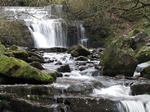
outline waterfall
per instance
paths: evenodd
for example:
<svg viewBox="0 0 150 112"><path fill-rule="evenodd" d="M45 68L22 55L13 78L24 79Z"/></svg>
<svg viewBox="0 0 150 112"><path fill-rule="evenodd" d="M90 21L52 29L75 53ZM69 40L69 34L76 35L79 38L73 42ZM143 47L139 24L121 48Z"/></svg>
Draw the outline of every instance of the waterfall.
<svg viewBox="0 0 150 112"><path fill-rule="evenodd" d="M138 95L134 96L130 95L131 93L130 87L127 87L119 85L115 85L107 88L98 89L94 89L92 94L91 95L95 97L102 96L102 97L112 99L112 100L119 101L118 105L117 103L118 111L121 112L150 112L150 95Z"/></svg>
<svg viewBox="0 0 150 112"><path fill-rule="evenodd" d="M7 19L16 19L25 21L25 22L29 29L33 37L34 43L36 48L42 48L61 47L69 47L76 44L82 44L86 46L87 46L87 38L85 35L85 30L82 23L80 22L75 22L77 23L76 25L69 24L70 26L69 26L68 25L67 21L63 19L63 6L61 5L49 5L51 6L41 7L3 7L3 12L7 15ZM69 28L72 25L73 26L77 29L80 29L75 33L79 34L75 36L75 41L73 42L71 35L68 37L69 35L67 34L72 32L68 32ZM68 41L69 37L71 39Z"/></svg>

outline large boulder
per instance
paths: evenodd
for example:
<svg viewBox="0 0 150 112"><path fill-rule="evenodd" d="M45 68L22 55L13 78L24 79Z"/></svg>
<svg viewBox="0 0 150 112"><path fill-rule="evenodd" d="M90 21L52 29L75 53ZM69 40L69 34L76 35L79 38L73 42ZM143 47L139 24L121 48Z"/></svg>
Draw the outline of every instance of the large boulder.
<svg viewBox="0 0 150 112"><path fill-rule="evenodd" d="M150 65L146 67L142 70L141 75L146 78L150 79Z"/></svg>
<svg viewBox="0 0 150 112"><path fill-rule="evenodd" d="M57 70L59 72L71 72L70 66L68 64L60 66Z"/></svg>
<svg viewBox="0 0 150 112"><path fill-rule="evenodd" d="M10 82L7 83L14 83L12 82L17 83L51 83L53 79L51 76L43 73L39 70L35 68L30 66L29 64L22 60L17 59L13 57L9 57L2 55L0 55L0 76L2 76L6 78L10 79Z"/></svg>
<svg viewBox="0 0 150 112"><path fill-rule="evenodd" d="M150 82L145 83L147 82L143 82L141 83L136 83L131 86L132 94L135 95L146 94L150 94Z"/></svg>
<svg viewBox="0 0 150 112"><path fill-rule="evenodd" d="M104 75L109 75L113 76L118 74L122 74L130 76L132 76L136 67L138 63L137 59L136 59L134 50L131 48L132 42L131 38L127 37L128 36L123 36L123 37L116 39L110 42L107 47L105 51L104 50L104 54L101 57L100 63L103 67Z"/></svg>
<svg viewBox="0 0 150 112"><path fill-rule="evenodd" d="M75 57L82 56L88 56L90 53L89 49L85 47L84 46L79 44L80 45L77 45L70 49L70 51L71 55Z"/></svg>
<svg viewBox="0 0 150 112"><path fill-rule="evenodd" d="M44 58L41 56L40 56L37 54L33 52L25 50L26 49L17 49L19 48L15 45L13 45L8 49L6 49L8 50L4 52L4 56L5 55L9 57L14 57L25 61L30 63L36 61L36 62L40 62L40 63L44 62Z"/></svg>
<svg viewBox="0 0 150 112"><path fill-rule="evenodd" d="M136 55L136 57L140 63L142 63L150 60L150 46L143 46L138 52Z"/></svg>

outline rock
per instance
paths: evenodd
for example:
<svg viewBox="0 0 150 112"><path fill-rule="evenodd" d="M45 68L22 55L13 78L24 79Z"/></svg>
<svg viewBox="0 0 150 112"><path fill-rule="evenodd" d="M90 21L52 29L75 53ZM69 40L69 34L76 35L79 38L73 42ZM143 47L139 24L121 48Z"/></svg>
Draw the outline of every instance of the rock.
<svg viewBox="0 0 150 112"><path fill-rule="evenodd" d="M57 77L62 77L63 76L62 73L56 72L57 71L46 70L42 70L42 72L50 75L56 80Z"/></svg>
<svg viewBox="0 0 150 112"><path fill-rule="evenodd" d="M18 47L16 45L12 45L9 49L10 50L18 50Z"/></svg>
<svg viewBox="0 0 150 112"><path fill-rule="evenodd" d="M139 95L143 94L150 93L150 82L147 83L145 82L141 83L138 83L132 84L131 88L133 96L134 95Z"/></svg>
<svg viewBox="0 0 150 112"><path fill-rule="evenodd" d="M76 61L88 61L88 58L83 56L80 56L76 58Z"/></svg>
<svg viewBox="0 0 150 112"><path fill-rule="evenodd" d="M66 65L62 65L61 67L56 70L59 72L71 72L70 67L67 63Z"/></svg>
<svg viewBox="0 0 150 112"><path fill-rule="evenodd" d="M138 49L139 49L143 46L147 44L149 41L150 43L149 38L150 38L148 34L149 33L147 33L144 31L141 32L137 34L130 38L133 40L133 44L131 45L133 49L137 50Z"/></svg>
<svg viewBox="0 0 150 112"><path fill-rule="evenodd" d="M109 100L104 98L100 98L94 99L90 97L63 97L63 98L61 97L56 99L58 100L58 103L65 104L67 107L68 105L68 110L66 111L73 112L118 112L118 110L116 102L114 101ZM64 112L67 110L63 111L65 110L62 111Z"/></svg>
<svg viewBox="0 0 150 112"><path fill-rule="evenodd" d="M41 63L34 61L30 63L30 65L38 69L43 70L44 69L41 64Z"/></svg>
<svg viewBox="0 0 150 112"><path fill-rule="evenodd" d="M136 55L136 57L140 63L142 63L150 60L150 46L143 46L138 52Z"/></svg>
<svg viewBox="0 0 150 112"><path fill-rule="evenodd" d="M0 41L0 53L4 53L6 49L4 45L3 44L2 45Z"/></svg>
<svg viewBox="0 0 150 112"><path fill-rule="evenodd" d="M115 76L117 74L126 74L130 76L132 76L138 63L137 59L136 59L134 50L131 48L132 42L131 38L124 36L123 37L116 39L110 42L107 47L105 51L104 50L104 54L101 57L100 61L100 65L102 66L104 74L105 75Z"/></svg>
<svg viewBox="0 0 150 112"><path fill-rule="evenodd" d="M77 45L70 49L70 51L71 55L75 57L82 56L88 56L90 53L89 49L85 47L84 46L79 44L80 45Z"/></svg>
<svg viewBox="0 0 150 112"><path fill-rule="evenodd" d="M8 45L12 45L14 44L19 46L34 47L34 42L32 38L32 36L26 24L24 23L26 22L15 20L5 20L0 22L4 24L1 24L0 31L0 41L6 45L6 44Z"/></svg>
<svg viewBox="0 0 150 112"><path fill-rule="evenodd" d="M9 79L10 77L10 82L7 83L13 82L16 83L51 83L53 79L50 75L42 73L41 71L33 67L32 67L24 61L22 60L17 59L12 57L8 57L3 55L0 55L0 75L1 75L8 78Z"/></svg>
<svg viewBox="0 0 150 112"><path fill-rule="evenodd" d="M28 56L27 62L37 61L38 62L43 63L44 62L44 58L41 56L40 56L37 54L33 52L29 51L27 51L29 58Z"/></svg>
<svg viewBox="0 0 150 112"><path fill-rule="evenodd" d="M142 71L141 74L144 78L146 78L150 79L150 66L145 67Z"/></svg>
<svg viewBox="0 0 150 112"><path fill-rule="evenodd" d="M59 61L54 64L56 65L62 65L62 63L63 62Z"/></svg>
<svg viewBox="0 0 150 112"><path fill-rule="evenodd" d="M3 54L10 57L14 57L19 59L26 60L28 58L28 54L26 50L23 49L11 50L10 49Z"/></svg>

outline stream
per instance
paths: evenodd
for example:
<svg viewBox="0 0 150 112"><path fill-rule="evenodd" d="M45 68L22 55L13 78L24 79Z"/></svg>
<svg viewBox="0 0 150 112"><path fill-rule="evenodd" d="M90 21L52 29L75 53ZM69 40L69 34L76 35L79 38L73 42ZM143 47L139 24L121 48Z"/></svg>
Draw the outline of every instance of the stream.
<svg viewBox="0 0 150 112"><path fill-rule="evenodd" d="M62 73L62 77L58 77L54 83L46 85L30 85L26 84L10 85L0 85L0 99L9 99L9 102L14 111L8 111L12 109L5 105L9 109L1 112L150 112L150 95L146 94L138 95L133 95L130 86L137 83L141 83L145 81L129 80L123 78L119 78L103 76L102 72L95 67L99 65L99 57L91 60L89 59L86 61L79 61L67 53L56 53L44 52L40 54L44 57L46 63L42 63L43 68L45 69L44 71L48 73L51 70L58 71ZM41 7L3 7L4 14L10 15L8 19L14 19L23 20L28 27L31 33L35 43L36 48L67 47L67 48L77 44L82 44L87 46L88 40L85 34L85 30L83 26L83 22L79 21L73 21L69 22L63 18L62 9L63 9L61 5L51 5L53 6ZM66 71L61 71L62 66L66 67ZM150 81L146 82L150 84Z"/></svg>

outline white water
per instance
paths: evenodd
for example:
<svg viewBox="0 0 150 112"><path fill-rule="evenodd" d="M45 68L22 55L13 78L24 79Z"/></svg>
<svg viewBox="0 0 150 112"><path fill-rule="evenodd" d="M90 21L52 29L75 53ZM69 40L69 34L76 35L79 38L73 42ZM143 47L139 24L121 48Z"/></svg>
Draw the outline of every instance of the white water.
<svg viewBox="0 0 150 112"><path fill-rule="evenodd" d="M127 87L119 85L114 85L116 86L112 86L107 88L98 89L94 89L92 94L91 95L91 96L96 97L102 96L102 97L111 99L116 101L120 101L117 106L118 106L119 112L150 112L150 95L140 95L134 96L130 95L131 91L130 92L130 87Z"/></svg>
<svg viewBox="0 0 150 112"><path fill-rule="evenodd" d="M62 18L63 8L63 6L61 5L50 5L52 6L42 7L3 7L4 12L8 19L13 19L24 20L26 23L33 37L35 47L39 48L43 48L60 47L68 47L68 43L69 45L67 38L68 40L67 33L68 33L67 29L68 25L67 21ZM72 43L72 45L77 44L82 44L86 46L87 46L87 39L85 35L85 30L82 24L83 23L77 22L79 23L75 26L78 30L78 26L80 26L78 31L77 31L78 35L76 38L77 42L76 40L77 43ZM69 38L71 38L70 36ZM72 41L71 39L70 41Z"/></svg>
<svg viewBox="0 0 150 112"><path fill-rule="evenodd" d="M137 65L136 69L133 76L140 76L142 74L140 72L146 67L150 65L150 61L143 63Z"/></svg>
<svg viewBox="0 0 150 112"><path fill-rule="evenodd" d="M140 95L132 96L131 94L132 92L129 87L124 86L124 80L119 80L121 81L115 80L114 80L105 76L100 76L94 77L86 73L82 74L80 73L82 72L77 69L74 69L77 67L74 67L76 62L74 60L71 56L70 54L65 54L59 53L61 54L53 53L44 53L44 57L47 58L59 60L64 64L68 64L73 68L71 72L69 73L63 73L63 77L61 78L57 78L56 82L52 85L57 88L62 89L62 93L64 93L64 89L65 90L72 87L72 90L76 91L76 89L73 88L77 88L77 90L81 90L86 91L87 89L85 88L89 87L93 89L93 92L89 95L96 98L103 98L101 97L108 99L119 102L117 104L117 105L119 112L150 112L150 95ZM102 83L102 86L97 85L98 83ZM89 68L88 68L84 71L88 71ZM49 66L51 65L53 66L52 62ZM45 65L43 66L46 68L47 68ZM96 86L94 86L92 85L96 84ZM90 69L92 69L91 67ZM64 95L66 94L62 94Z"/></svg>

